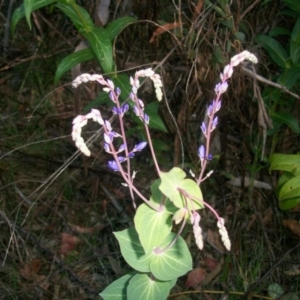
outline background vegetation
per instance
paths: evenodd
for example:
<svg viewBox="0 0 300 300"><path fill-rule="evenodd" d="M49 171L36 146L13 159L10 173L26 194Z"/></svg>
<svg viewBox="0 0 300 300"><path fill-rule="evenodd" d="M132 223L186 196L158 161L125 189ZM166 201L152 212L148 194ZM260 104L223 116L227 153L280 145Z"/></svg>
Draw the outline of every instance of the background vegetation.
<svg viewBox="0 0 300 300"><path fill-rule="evenodd" d="M192 239L192 231L187 230L183 236L193 251L194 270L187 276L179 280L171 294L172 299L220 299L225 294L231 299L245 299L249 296L264 299L280 296L290 299L298 299L299 249L299 196L284 196L280 190L280 170L289 171L281 185L297 176L299 144L300 8L296 1L263 0L211 1L136 1L123 8L120 1L110 3L108 24L121 17L133 16L139 21L130 23L112 42L113 60L118 74L132 75L137 69L151 67L161 74L164 84L164 101L157 107L153 106L154 92L146 81L141 91L151 113L158 116L152 127L155 131L155 143L162 169L167 170L184 162L184 166L196 172L200 169L197 153L201 138L200 127L220 72L233 55L247 49L257 55L259 63L254 70L245 64L237 69L223 98L219 129L214 137L212 151L214 158L208 167L216 171L203 186L206 199L226 218L233 248L228 254L219 241L217 229L208 212L202 211L202 224L206 239L203 252L198 250ZM92 150L98 154L86 159L77 151L70 136L72 121L76 111L85 112L91 107L99 107L109 115L110 108L95 84L89 83L82 88L80 94L71 87L72 72L63 73L59 82L54 83L57 68L66 56L74 52L83 37L64 14L52 5L34 12L31 18L32 30L23 18L12 35L8 28L12 13L23 1L1 1L0 112L0 227L0 277L0 299L101 299L98 295L108 284L128 271L112 232L128 227L134 213L127 189L122 187L119 175L108 170L97 130L92 124L85 133L93 141ZM152 164L145 151L136 161L136 169L140 170L137 185L146 192L154 176ZM276 162L276 153L296 155L292 170L274 166L269 172L270 164ZM95 58L81 64L81 72L104 74ZM133 120L127 124L132 143L140 139L140 128ZM78 1L93 17L97 1ZM95 23L101 27L101 20L95 18Z"/></svg>

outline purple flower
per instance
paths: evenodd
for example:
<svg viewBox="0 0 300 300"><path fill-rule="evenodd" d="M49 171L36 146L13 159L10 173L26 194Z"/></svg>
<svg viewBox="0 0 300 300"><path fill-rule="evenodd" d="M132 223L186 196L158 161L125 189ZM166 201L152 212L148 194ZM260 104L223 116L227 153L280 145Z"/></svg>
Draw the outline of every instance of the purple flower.
<svg viewBox="0 0 300 300"><path fill-rule="evenodd" d="M148 115L144 113L143 116L142 120L147 124L149 124L150 119Z"/></svg>
<svg viewBox="0 0 300 300"><path fill-rule="evenodd" d="M214 110L214 105L212 104L210 104L207 109L207 116L210 117L211 117L212 114ZM214 104L214 101L213 102Z"/></svg>
<svg viewBox="0 0 300 300"><path fill-rule="evenodd" d="M134 152L141 151L142 150L146 147L147 143L148 142L140 142L139 144L135 145L134 149L131 151Z"/></svg>
<svg viewBox="0 0 300 300"><path fill-rule="evenodd" d="M133 92L130 92L129 98L133 101L135 101L135 96Z"/></svg>
<svg viewBox="0 0 300 300"><path fill-rule="evenodd" d="M129 152L128 155L129 158L133 158L135 155L135 153L133 152Z"/></svg>
<svg viewBox="0 0 300 300"><path fill-rule="evenodd" d="M221 106L221 101L217 101L219 102L215 103L214 108L216 113L217 112L220 110Z"/></svg>
<svg viewBox="0 0 300 300"><path fill-rule="evenodd" d="M113 107L112 110L113 114L121 114L121 110L116 107Z"/></svg>
<svg viewBox="0 0 300 300"><path fill-rule="evenodd" d="M133 109L133 111L136 115L137 116L139 117L140 115L140 111L138 107L136 106L134 106Z"/></svg>
<svg viewBox="0 0 300 300"><path fill-rule="evenodd" d="M226 91L228 87L228 83L225 81L226 82L218 83L215 87L215 92L217 95L222 94L225 92L226 92Z"/></svg>
<svg viewBox="0 0 300 300"><path fill-rule="evenodd" d="M117 161L112 160L107 162L109 163L107 164L110 169L114 171L119 171L119 168L116 162Z"/></svg>
<svg viewBox="0 0 300 300"><path fill-rule="evenodd" d="M113 130L112 129L110 122L107 120L104 121L104 122L107 130L109 131Z"/></svg>
<svg viewBox="0 0 300 300"><path fill-rule="evenodd" d="M212 154L208 154L206 158L208 160L212 160L213 158Z"/></svg>
<svg viewBox="0 0 300 300"><path fill-rule="evenodd" d="M198 156L199 156L201 161L204 161L206 153L205 147L202 145L201 145L198 150Z"/></svg>
<svg viewBox="0 0 300 300"><path fill-rule="evenodd" d="M207 131L206 126L206 125L203 121L200 127L204 135L206 136Z"/></svg>
<svg viewBox="0 0 300 300"><path fill-rule="evenodd" d="M118 152L120 152L124 151L126 145L125 144L121 144L118 150Z"/></svg>
<svg viewBox="0 0 300 300"><path fill-rule="evenodd" d="M124 113L128 111L129 109L129 105L127 104L125 104L121 106L121 108L114 107L113 106L112 111L114 114L118 114L122 116L123 118Z"/></svg>
<svg viewBox="0 0 300 300"><path fill-rule="evenodd" d="M124 104L121 106L122 114L126 113L129 109L129 105L128 104Z"/></svg>
<svg viewBox="0 0 300 300"><path fill-rule="evenodd" d="M118 97L121 93L121 89L118 87L116 87L115 92Z"/></svg>
<svg viewBox="0 0 300 300"><path fill-rule="evenodd" d="M213 119L212 126L212 130L213 130L217 127L218 123L218 116L217 116Z"/></svg>
<svg viewBox="0 0 300 300"><path fill-rule="evenodd" d="M115 103L116 102L114 96L114 94L111 90L108 95L109 95L110 100L114 102Z"/></svg>
<svg viewBox="0 0 300 300"><path fill-rule="evenodd" d="M114 137L118 137L119 135L119 134L113 131L111 131L107 133L104 133L104 139L107 144L111 144L113 141Z"/></svg>
<svg viewBox="0 0 300 300"><path fill-rule="evenodd" d="M126 158L122 156L118 156L118 159L120 163L124 162L126 159Z"/></svg>

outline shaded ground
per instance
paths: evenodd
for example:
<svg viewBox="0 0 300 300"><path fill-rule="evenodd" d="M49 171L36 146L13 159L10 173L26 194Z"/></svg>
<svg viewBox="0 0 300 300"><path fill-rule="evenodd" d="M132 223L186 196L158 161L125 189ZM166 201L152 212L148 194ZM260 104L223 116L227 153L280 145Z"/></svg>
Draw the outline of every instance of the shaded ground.
<svg viewBox="0 0 300 300"><path fill-rule="evenodd" d="M76 149L70 137L71 126L74 115L74 90L70 87L71 75L67 73L58 87L52 83L56 67L63 57L74 50L81 38L70 23L55 10L52 14L44 10L35 14L35 29L30 32L25 21L21 22L10 42L8 50L0 65L0 127L1 131L0 182L0 262L0 299L101 299L97 294L110 283L128 270L112 232L128 228L134 213L128 190L121 185L122 180L118 174L110 172L106 166L107 157L103 153L97 127L90 126L85 134L93 139L93 149L99 150L99 155L85 159ZM298 293L299 239L282 225L283 220L297 220L299 211L286 212L280 211L273 189L277 179L276 174L269 174L267 160L270 151L294 153L299 150L299 139L287 128L278 133L274 150L274 134L268 135L262 161L263 131L258 122L259 105L253 97L253 80L238 67L230 83L230 89L224 97L220 120L221 124L213 140L212 153L216 156L208 168L216 171L202 187L206 200L225 217L234 249L228 254L219 241L215 221L209 212L202 211L202 226L206 238L204 251L200 251L195 247L190 227L183 236L192 250L195 272L192 277L197 278L194 283L187 277L181 278L172 292L174 299L221 299L223 293L230 299L242 299L247 291L257 298L267 297L267 289L270 283L279 283L287 293ZM161 104L160 113L168 129L168 133L154 131L154 137L164 141L159 158L163 169L168 170L174 165L181 164L179 131L185 151L185 166L199 172L197 151L201 139L199 126L205 114L205 109L213 96L213 89L221 70L233 54L252 47L261 60L257 72L266 76L274 71L274 66L268 64L266 54L255 47L251 34L243 44L234 38L233 33L220 25L220 19L213 10L202 11L201 18L196 18L190 2L182 7L182 30L189 39L180 38L178 32L164 33L151 44L144 32L155 28L133 25L119 36L115 44L118 67L130 74L141 67L159 65L165 87L165 94L172 116L165 102ZM279 4L275 1L273 5L253 8L244 16L254 33L258 33L275 19L281 26L286 21L278 16ZM141 171L136 183L145 193L155 176L146 152L138 157L136 162ZM172 23L174 14L178 20L181 14L171 2L160 9L161 20ZM82 93L82 110L98 93L97 87L91 83ZM252 1L246 1L240 8L232 7L233 16L246 11ZM84 71L99 72L97 65L92 62L81 67ZM153 91L143 87L141 93L146 101L151 101ZM300 109L298 100L292 108L297 115ZM232 44L231 52L226 51L228 39ZM109 115L109 109L103 104L101 110ZM6 22L6 16L2 13L1 26ZM133 141L139 137L138 132L132 136ZM187 35L192 27L195 35ZM135 123L129 122L134 131ZM8 9L1 3L4 12Z"/></svg>

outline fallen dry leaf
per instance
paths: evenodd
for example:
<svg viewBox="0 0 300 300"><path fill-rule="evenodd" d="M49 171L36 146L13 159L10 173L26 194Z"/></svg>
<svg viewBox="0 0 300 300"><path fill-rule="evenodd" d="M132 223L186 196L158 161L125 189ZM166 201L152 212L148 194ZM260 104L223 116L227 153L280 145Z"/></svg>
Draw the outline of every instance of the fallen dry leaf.
<svg viewBox="0 0 300 300"><path fill-rule="evenodd" d="M35 258L31 261L23 265L19 272L21 276L28 280L35 280L39 271L41 267L41 262L39 258Z"/></svg>
<svg viewBox="0 0 300 300"><path fill-rule="evenodd" d="M65 233L61 233L61 243L60 247L59 254L64 255L66 255L75 248L75 247L80 241L80 239L78 237L70 235L71 234Z"/></svg>
<svg viewBox="0 0 300 300"><path fill-rule="evenodd" d="M222 257L221 261L219 263L213 271L208 274L207 275L204 280L203 279L202 285L206 285L210 283L220 272L222 269L222 267L224 263L224 258Z"/></svg>
<svg viewBox="0 0 300 300"><path fill-rule="evenodd" d="M223 244L220 239L220 236L218 231L213 231L209 229L207 231L207 235L206 240L212 247L221 253L225 253L226 251L226 250Z"/></svg>
<svg viewBox="0 0 300 300"><path fill-rule="evenodd" d="M288 275L293 276L299 275L300 273L299 265L297 265L291 268L291 269L284 271L284 274Z"/></svg>
<svg viewBox="0 0 300 300"><path fill-rule="evenodd" d="M156 37L164 33L165 32L177 27L181 26L183 24L179 22L175 22L173 23L168 23L161 26L154 31L152 36L150 40L150 44L151 43L154 41L155 37Z"/></svg>
<svg viewBox="0 0 300 300"><path fill-rule="evenodd" d="M298 221L294 220L284 220L283 219L282 224L290 229L295 235L300 236L300 226Z"/></svg>
<svg viewBox="0 0 300 300"><path fill-rule="evenodd" d="M185 283L185 286L189 288L190 287L192 287L196 285L201 284L204 279L206 275L206 270L203 268L199 267L194 269L188 274L187 279Z"/></svg>
<svg viewBox="0 0 300 300"><path fill-rule="evenodd" d="M205 257L204 260L205 265L211 270L214 270L218 265L218 261L217 261L214 259L210 257Z"/></svg>

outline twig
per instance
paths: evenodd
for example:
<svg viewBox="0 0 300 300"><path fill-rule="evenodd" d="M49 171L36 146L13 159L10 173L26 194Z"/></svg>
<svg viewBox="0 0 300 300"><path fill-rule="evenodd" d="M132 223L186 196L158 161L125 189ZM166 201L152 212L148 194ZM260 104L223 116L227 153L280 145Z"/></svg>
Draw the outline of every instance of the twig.
<svg viewBox="0 0 300 300"><path fill-rule="evenodd" d="M289 254L295 250L300 247L300 243L298 243L291 249L286 252L279 261L268 270L256 283L254 283L240 299L240 300L244 300L249 299L249 295L250 295L252 291L256 289L260 283L264 281L273 271L275 269L280 265Z"/></svg>
<svg viewBox="0 0 300 300"><path fill-rule="evenodd" d="M243 72L245 73L249 76L256 79L257 80L266 84L277 88L280 89L294 97L298 99L300 99L300 95L298 95L290 91L284 86L277 83L275 83L261 76L256 74L251 70L245 67L242 67Z"/></svg>
<svg viewBox="0 0 300 300"><path fill-rule="evenodd" d="M54 261L61 267L65 270L78 282L89 292L95 295L99 295L99 291L92 289L88 283L84 281L78 276L76 275L72 269L68 266L51 250L44 246L34 237L28 232L23 229L22 228L6 218L1 214L0 213L1 218L7 222L8 222L10 228L12 228L20 233L24 236L30 241L41 249L49 255L52 256Z"/></svg>

